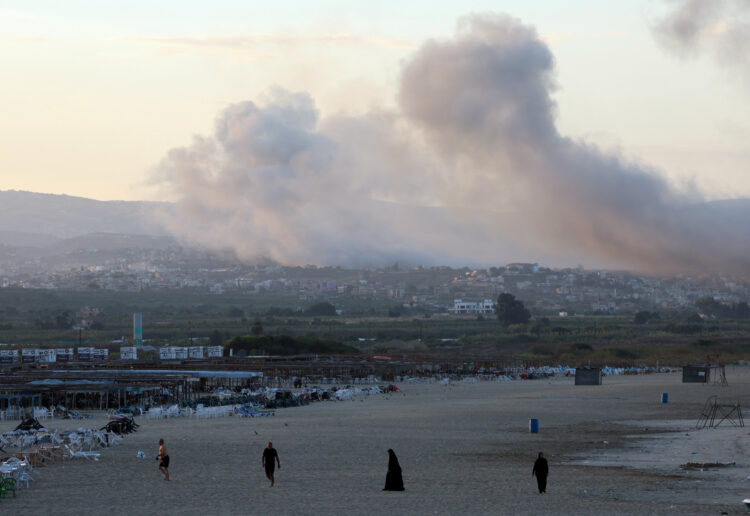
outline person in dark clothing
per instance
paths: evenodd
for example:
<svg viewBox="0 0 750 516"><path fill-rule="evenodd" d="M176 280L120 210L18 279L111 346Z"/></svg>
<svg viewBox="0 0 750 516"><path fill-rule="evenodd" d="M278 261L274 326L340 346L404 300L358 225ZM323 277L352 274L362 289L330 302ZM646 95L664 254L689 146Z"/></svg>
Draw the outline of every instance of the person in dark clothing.
<svg viewBox="0 0 750 516"><path fill-rule="evenodd" d="M536 476L538 488L540 494L546 493L546 489L548 473L548 465L547 461L542 452L539 452L538 457L534 464L532 472L532 476Z"/></svg>
<svg viewBox="0 0 750 516"><path fill-rule="evenodd" d="M159 469L165 477L164 480L169 481L169 472L168 470L170 459L163 439L159 439L158 443L159 445L159 449L157 457L156 457L159 462Z"/></svg>
<svg viewBox="0 0 750 516"><path fill-rule="evenodd" d="M402 476L402 471L396 455L392 449L388 449L389 462L388 463L388 468L384 490L393 491L405 491Z"/></svg>
<svg viewBox="0 0 750 516"><path fill-rule="evenodd" d="M276 464L278 464L279 469L281 468L278 454L276 450L272 447L272 442L268 442L267 448L263 450L262 459L262 466L265 470L266 475L270 482L270 486L273 487L274 485L274 473Z"/></svg>

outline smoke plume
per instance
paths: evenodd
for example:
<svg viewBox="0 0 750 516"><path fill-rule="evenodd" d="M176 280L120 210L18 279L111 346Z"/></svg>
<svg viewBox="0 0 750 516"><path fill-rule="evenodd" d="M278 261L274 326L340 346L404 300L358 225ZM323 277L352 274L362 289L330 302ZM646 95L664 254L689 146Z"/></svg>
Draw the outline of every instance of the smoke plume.
<svg viewBox="0 0 750 516"><path fill-rule="evenodd" d="M681 57L689 57L698 55L704 52L711 52L722 64L742 66L750 72L750 0L667 0L670 9L658 20L653 29L658 40L668 49Z"/></svg>
<svg viewBox="0 0 750 516"><path fill-rule="evenodd" d="M157 170L157 181L177 200L180 216L169 221L174 232L184 238L218 248L232 248L242 259L268 258L286 264L378 265L395 261L431 264L494 264L521 259L626 267L650 272L709 271L744 272L750 263L748 232L720 207L703 203L698 192L677 190L653 170L560 134L555 124L554 57L534 29L507 15L477 15L461 19L453 39L426 41L403 66L396 111L376 111L361 117L335 116L321 119L309 95L276 89L261 103L245 102L228 107L218 118L213 137L197 137L190 146L171 150Z"/></svg>

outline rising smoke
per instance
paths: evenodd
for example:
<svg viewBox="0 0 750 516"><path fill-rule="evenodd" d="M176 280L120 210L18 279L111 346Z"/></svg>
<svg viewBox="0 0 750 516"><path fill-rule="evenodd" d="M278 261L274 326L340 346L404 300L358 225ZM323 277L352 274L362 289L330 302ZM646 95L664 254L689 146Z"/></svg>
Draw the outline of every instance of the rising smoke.
<svg viewBox="0 0 750 516"><path fill-rule="evenodd" d="M179 216L168 221L172 230L180 237L219 249L231 248L246 261L264 258L287 264L378 265L391 262L437 264L495 264L518 259L628 267L649 272L724 271L743 274L750 263L748 234L739 221L721 219L723 213L701 202L699 193L675 189L651 169L560 135L555 124L554 57L533 29L508 16L484 15L461 19L454 39L428 41L404 64L398 96L399 110L374 112L362 117L320 117L309 95L274 89L262 103L245 102L228 107L219 117L213 137L196 139L191 146L171 150L158 168L157 180L177 201Z"/></svg>
<svg viewBox="0 0 750 516"><path fill-rule="evenodd" d="M668 10L653 27L654 33L659 41L669 50L682 57L691 57L706 52L713 53L721 63L729 65L738 65L744 68L746 72L750 72L750 0L666 0Z"/></svg>

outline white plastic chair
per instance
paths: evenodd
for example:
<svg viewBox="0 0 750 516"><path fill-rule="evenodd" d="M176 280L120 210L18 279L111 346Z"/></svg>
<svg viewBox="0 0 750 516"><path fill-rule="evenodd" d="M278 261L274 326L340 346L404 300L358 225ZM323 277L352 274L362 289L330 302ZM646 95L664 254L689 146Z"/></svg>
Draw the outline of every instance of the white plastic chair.
<svg viewBox="0 0 750 516"><path fill-rule="evenodd" d="M91 459L98 461L101 454L97 452L83 451L73 451L70 447L66 446L66 448L72 459L73 458L84 458L88 460Z"/></svg>

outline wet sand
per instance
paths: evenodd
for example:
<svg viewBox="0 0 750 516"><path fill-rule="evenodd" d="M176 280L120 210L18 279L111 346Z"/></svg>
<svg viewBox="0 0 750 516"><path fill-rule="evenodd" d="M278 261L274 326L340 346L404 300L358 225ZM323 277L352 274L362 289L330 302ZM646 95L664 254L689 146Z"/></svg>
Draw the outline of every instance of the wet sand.
<svg viewBox="0 0 750 516"><path fill-rule="evenodd" d="M40 467L41 477L30 489L19 489L18 498L0 501L1 514L186 514L365 515L398 514L699 514L746 514L742 499L750 496L750 458L746 448L749 429L724 427L714 430L690 430L711 393L750 406L750 368L732 368L727 371L730 387L682 384L680 374L605 377L603 386L575 387L572 378L530 381L400 385L402 392L277 410L274 417L252 419L233 417L203 420L181 418L152 421L138 416L139 432L127 436L121 445L103 451L100 462L77 460ZM386 472L388 447L395 449L403 469L406 492L382 492ZM282 460L275 487L270 488L261 467L261 451L271 439ZM530 471L538 451L544 451L551 465L547 494L539 495ZM162 481L155 458L158 438L165 439L171 459L171 482ZM49 428L102 427L107 419L101 413L93 421L42 421ZM716 461L736 464L719 470L683 471L679 464ZM540 433L528 433L528 418L539 418ZM0 431L11 430L16 424L3 421ZM669 404L660 403L661 392L669 392ZM147 454L146 460L135 457L140 449ZM679 438L684 433L695 435L694 440Z"/></svg>

